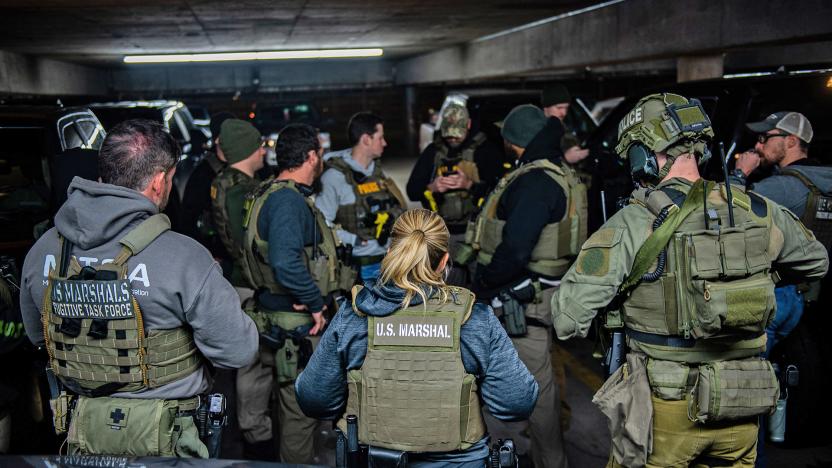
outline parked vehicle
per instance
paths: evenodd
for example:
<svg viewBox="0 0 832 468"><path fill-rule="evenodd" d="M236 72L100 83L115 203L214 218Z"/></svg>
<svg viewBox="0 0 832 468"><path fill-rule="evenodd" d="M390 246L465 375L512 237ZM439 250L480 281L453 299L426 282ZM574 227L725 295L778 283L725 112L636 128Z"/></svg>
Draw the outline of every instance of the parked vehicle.
<svg viewBox="0 0 832 468"><path fill-rule="evenodd" d="M88 105L100 119L105 129L109 129L118 123L128 119L143 118L157 121L163 124L180 145L182 152L182 158L178 164L174 179L177 196L177 201L181 200L188 178L204 154L205 145L209 139L197 126L189 110L184 103L177 101L156 100L158 101L128 101L97 103L92 103Z"/></svg>
<svg viewBox="0 0 832 468"><path fill-rule="evenodd" d="M248 116L250 121L262 134L266 143L267 157L267 164L273 167L276 166L274 147L280 130L288 124L297 123L302 123L310 125L320 130L319 135L324 152L328 152L331 147L330 127L332 126L332 119L322 119L316 107L309 102L298 102L294 103L267 103L255 105Z"/></svg>
<svg viewBox="0 0 832 468"><path fill-rule="evenodd" d="M103 127L94 114L87 108L75 107L9 105L0 107L0 224L5 227L0 231L0 254L13 256L19 264L35 239L50 226L52 216L66 198L66 190L73 175L97 179L97 153L106 135Z"/></svg>

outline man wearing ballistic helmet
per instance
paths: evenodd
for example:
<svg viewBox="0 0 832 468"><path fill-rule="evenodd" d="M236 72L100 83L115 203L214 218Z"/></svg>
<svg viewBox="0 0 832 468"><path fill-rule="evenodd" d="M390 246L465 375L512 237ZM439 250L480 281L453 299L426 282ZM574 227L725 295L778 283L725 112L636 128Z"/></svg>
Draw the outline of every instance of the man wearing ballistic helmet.
<svg viewBox="0 0 832 468"><path fill-rule="evenodd" d="M621 319L629 352L625 363L609 378L593 400L608 417L613 440L609 466L686 466L700 463L712 466L754 466L759 415L770 413L778 398L779 386L770 363L759 357L766 347L765 327L774 314L774 269L784 282L821 278L828 268L828 253L809 231L782 207L754 193L701 179L698 168L709 156L707 145L714 136L710 121L698 101L663 92L642 98L619 125L618 155L629 161L632 176L642 187L633 193L628 204L589 238L552 299L553 323L560 339L586 335L597 310L606 308Z"/></svg>

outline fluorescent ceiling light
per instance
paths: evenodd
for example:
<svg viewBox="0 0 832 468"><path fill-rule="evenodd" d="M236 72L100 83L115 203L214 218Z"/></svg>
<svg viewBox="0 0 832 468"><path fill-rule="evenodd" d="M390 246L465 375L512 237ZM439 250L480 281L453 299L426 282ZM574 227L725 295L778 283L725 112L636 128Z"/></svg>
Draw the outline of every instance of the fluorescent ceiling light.
<svg viewBox="0 0 832 468"><path fill-rule="evenodd" d="M320 59L333 58L347 58L378 57L383 55L383 48L367 48L363 49L331 49L309 50L266 51L254 52L237 52L215 53L139 55L124 56L123 63L178 63L201 62L241 61L264 60Z"/></svg>

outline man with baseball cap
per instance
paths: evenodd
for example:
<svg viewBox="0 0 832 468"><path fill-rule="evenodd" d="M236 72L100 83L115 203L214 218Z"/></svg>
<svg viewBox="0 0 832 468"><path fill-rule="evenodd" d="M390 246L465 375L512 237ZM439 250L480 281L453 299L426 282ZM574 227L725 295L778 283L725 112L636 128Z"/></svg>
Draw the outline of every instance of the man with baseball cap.
<svg viewBox="0 0 832 468"><path fill-rule="evenodd" d="M747 128L758 136L753 150L737 155L736 167L732 174L732 183L744 186L786 207L800 219L806 227L812 230L818 240L828 249L832 243L832 167L821 166L819 162L808 157L809 146L813 137L813 129L808 119L801 112L782 111L771 114L762 121L746 124ZM767 352L794 329L803 314L804 300L818 299L801 294L797 285L776 288L777 310L775 318L766 330L768 335ZM747 184L747 177L760 166L772 166L772 175L752 184Z"/></svg>
<svg viewBox="0 0 832 468"><path fill-rule="evenodd" d="M552 343L550 301L560 278L567 270L581 243L580 210L576 209L578 180L573 171L564 167L551 151L529 145L546 126L546 118L542 110L534 105L526 104L514 108L504 120L501 130L507 152L516 159L516 168L502 179L484 203L476 223L472 223L466 238L472 240L471 248L478 253L474 289L478 300L490 303L500 317L522 360L534 376L540 387L539 399L528 422L529 454L536 467L563 467L567 466L560 420L559 390L554 380L551 358ZM510 429L510 434L498 434L500 428L489 425L493 436L521 438L522 428Z"/></svg>
<svg viewBox="0 0 832 468"><path fill-rule="evenodd" d="M452 235L452 250L455 243L453 237L459 238L464 233L467 222L481 200L496 183L501 170L499 149L487 139L485 134L479 131L471 132L471 120L465 105L460 103L450 103L442 109L438 135L422 152L411 174L406 187L408 196L412 200L419 200L425 208L438 212L444 219Z"/></svg>

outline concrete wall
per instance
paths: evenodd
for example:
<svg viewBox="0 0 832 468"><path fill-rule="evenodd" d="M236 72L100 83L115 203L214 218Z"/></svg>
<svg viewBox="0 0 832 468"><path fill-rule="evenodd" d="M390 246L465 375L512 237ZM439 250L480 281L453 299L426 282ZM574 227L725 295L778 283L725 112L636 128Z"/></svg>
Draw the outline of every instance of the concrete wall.
<svg viewBox="0 0 832 468"><path fill-rule="evenodd" d="M682 2L669 2L665 0L630 0L595 10L486 39L444 49L403 61L398 67L397 84L417 84L479 80L548 70L575 69L697 55L714 55L735 49L764 48L774 44L818 42L832 38L832 2L821 0L805 0L796 5L791 0L733 0L729 1L693 0Z"/></svg>
<svg viewBox="0 0 832 468"><path fill-rule="evenodd" d="M95 68L1 51L0 52L0 94L55 95L103 95L107 93L108 75L105 71Z"/></svg>

